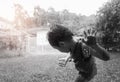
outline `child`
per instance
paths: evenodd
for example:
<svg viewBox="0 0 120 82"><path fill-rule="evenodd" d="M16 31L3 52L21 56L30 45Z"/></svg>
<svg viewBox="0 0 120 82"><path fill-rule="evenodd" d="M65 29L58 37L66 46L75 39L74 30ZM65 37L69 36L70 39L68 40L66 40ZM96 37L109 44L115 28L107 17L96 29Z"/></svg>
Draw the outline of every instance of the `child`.
<svg viewBox="0 0 120 82"><path fill-rule="evenodd" d="M106 61L110 59L108 52L103 49L100 45L96 43L96 38L93 36L95 35L94 31L92 31L88 30L88 33L84 32L86 40L81 41L77 41L73 38L74 36L72 32L67 28L63 26L59 25L54 25L48 33L48 40L51 46L56 49L62 52L63 52L67 53L70 52L70 56L66 58L63 58L59 61L65 61L60 63L60 66L65 66L69 60L70 61L72 58L76 68L78 70L79 74L76 80L74 81L77 82L87 82L91 80L96 74L97 72L93 56L94 56L102 60Z"/></svg>

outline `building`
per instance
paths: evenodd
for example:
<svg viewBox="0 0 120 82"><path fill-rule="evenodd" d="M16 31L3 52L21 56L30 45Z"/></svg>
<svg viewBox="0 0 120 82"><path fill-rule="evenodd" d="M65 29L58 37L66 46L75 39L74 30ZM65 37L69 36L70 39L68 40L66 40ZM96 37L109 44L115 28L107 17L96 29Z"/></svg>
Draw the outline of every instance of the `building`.
<svg viewBox="0 0 120 82"><path fill-rule="evenodd" d="M41 27L42 28L38 27L36 28L30 29L28 33L31 35L33 35L28 39L27 43L28 41L27 48L28 52L33 53L31 54L35 54L35 53L40 55L41 54L64 54L60 52L59 51L52 48L48 42L47 37L47 33L49 30L49 28L45 28Z"/></svg>

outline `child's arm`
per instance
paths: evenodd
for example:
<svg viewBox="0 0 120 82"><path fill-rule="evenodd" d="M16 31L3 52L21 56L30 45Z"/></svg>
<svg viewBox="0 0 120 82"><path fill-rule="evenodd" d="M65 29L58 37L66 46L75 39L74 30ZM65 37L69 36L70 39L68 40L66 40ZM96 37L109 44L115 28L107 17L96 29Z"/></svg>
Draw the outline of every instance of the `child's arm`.
<svg viewBox="0 0 120 82"><path fill-rule="evenodd" d="M90 51L90 53L96 57L97 57L105 61L109 60L110 58L109 53L102 47L98 44L97 44L96 39L95 35L96 37L96 32L91 30L88 30L88 32L84 32L84 34L87 40L85 41L84 39L83 41L86 45L87 48L89 45L90 49L89 47Z"/></svg>
<svg viewBox="0 0 120 82"><path fill-rule="evenodd" d="M100 59L104 60L105 61L110 60L110 57L108 52L102 47L98 44L90 46L91 47L90 50L91 54Z"/></svg>
<svg viewBox="0 0 120 82"><path fill-rule="evenodd" d="M68 63L71 58L71 56L69 54L68 56L64 58L60 58L59 60L59 64L61 67L65 67L67 63L67 61Z"/></svg>

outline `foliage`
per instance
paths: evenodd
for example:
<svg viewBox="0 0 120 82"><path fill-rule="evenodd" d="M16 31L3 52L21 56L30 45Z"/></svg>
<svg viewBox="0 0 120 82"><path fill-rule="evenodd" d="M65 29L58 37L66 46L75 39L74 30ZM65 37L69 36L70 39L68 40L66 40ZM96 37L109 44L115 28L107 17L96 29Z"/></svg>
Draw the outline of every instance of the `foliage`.
<svg viewBox="0 0 120 82"><path fill-rule="evenodd" d="M20 27L26 28L27 27L31 27L31 26L33 23L32 19L30 18L27 12L22 6L23 5L18 4L14 4L15 12L15 18L14 23L15 21L15 27L19 28Z"/></svg>
<svg viewBox="0 0 120 82"><path fill-rule="evenodd" d="M55 9L51 7L47 10L47 11L41 8L39 7L41 6L35 6L33 10L34 10L33 13L33 17L30 17L30 16L27 12L22 6L23 5L17 4L15 4L15 26L18 28L22 28L20 27L24 28L39 27L37 28L42 27L49 27L50 24L59 24L63 25L67 27L73 32L76 34L80 35L81 31L81 28L83 32L83 29L91 28L91 24L92 26L95 22L95 18L96 19L95 15L87 16L79 14L77 14L70 12L66 9L65 9L61 11L55 11Z"/></svg>
<svg viewBox="0 0 120 82"><path fill-rule="evenodd" d="M34 15L33 13L34 17L34 21L36 25L37 27L38 25L38 27L43 25L47 23L46 19L46 15L45 11L38 6L34 7Z"/></svg>
<svg viewBox="0 0 120 82"><path fill-rule="evenodd" d="M74 32L78 31L82 28L86 28L90 26L89 25L94 23L95 21L95 17L96 19L95 15L87 16L86 16L79 14L78 15L74 13L70 12L66 9L65 9L61 11L55 11L55 9L51 7L46 11L43 9L39 7L41 6L35 6L33 10L34 10L33 13L33 17L30 17L30 16L27 12L23 7L22 5L18 4L14 4L15 10L15 26L18 27L28 28L33 27L50 27L47 25L54 24L60 24L65 26L69 28Z"/></svg>
<svg viewBox="0 0 120 82"><path fill-rule="evenodd" d="M97 15L98 17L98 19L96 24L97 30L102 31L102 32L104 35L104 36L103 39L104 37L103 43L107 45L111 44L115 45L116 43L120 42L120 32L119 34L120 30L120 0L112 0L108 2L98 11ZM116 36L117 34L117 38Z"/></svg>
<svg viewBox="0 0 120 82"><path fill-rule="evenodd" d="M88 27L89 24L93 24L95 20L95 15L87 16L89 17L80 14L78 15L74 13L69 12L67 9L65 9L61 11L55 11L54 8L51 7L46 11L38 6L34 8L34 13L33 17L34 16L33 18L35 19L34 21L36 25L36 26L40 27L49 25L50 24L59 24L63 25L67 27L74 32L76 32L80 30L81 28L85 28Z"/></svg>

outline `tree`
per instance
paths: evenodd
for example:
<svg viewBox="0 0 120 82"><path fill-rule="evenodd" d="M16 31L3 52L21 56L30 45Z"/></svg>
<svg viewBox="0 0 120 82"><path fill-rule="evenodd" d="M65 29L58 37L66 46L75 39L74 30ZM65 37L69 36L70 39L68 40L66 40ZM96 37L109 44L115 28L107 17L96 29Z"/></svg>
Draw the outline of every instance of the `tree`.
<svg viewBox="0 0 120 82"><path fill-rule="evenodd" d="M60 13L55 11L54 8L50 7L47 12L47 21L52 24L62 24L61 15Z"/></svg>
<svg viewBox="0 0 120 82"><path fill-rule="evenodd" d="M26 12L20 4L14 4L15 10L15 21L14 19L15 23L15 26L18 27L26 27L26 20L29 16L27 12L27 10Z"/></svg>
<svg viewBox="0 0 120 82"><path fill-rule="evenodd" d="M34 15L33 13L34 17L34 21L36 25L36 26L40 27L38 26L42 26L46 24L47 22L46 12L38 6L37 6L35 7L34 8Z"/></svg>
<svg viewBox="0 0 120 82"><path fill-rule="evenodd" d="M104 37L103 44L107 45L111 45L112 43L112 47L113 46L119 43L120 41L120 37L115 37L117 34L118 36L118 32L120 35L119 31L120 33L120 0L112 0L108 2L99 10L97 14L98 18L96 25L98 31L99 30L100 31L104 34L103 39ZM117 42L116 39L117 38Z"/></svg>

